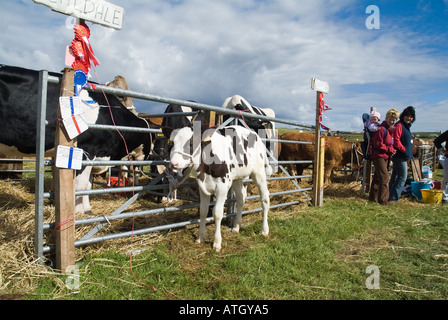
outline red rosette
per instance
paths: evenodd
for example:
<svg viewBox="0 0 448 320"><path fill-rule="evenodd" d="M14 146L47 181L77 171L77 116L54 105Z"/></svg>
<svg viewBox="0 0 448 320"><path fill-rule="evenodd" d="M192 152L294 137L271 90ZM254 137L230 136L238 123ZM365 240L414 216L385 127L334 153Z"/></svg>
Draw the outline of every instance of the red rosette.
<svg viewBox="0 0 448 320"><path fill-rule="evenodd" d="M89 66L82 60L78 59L77 58L73 64L72 63L72 67L75 71L77 70L81 70L87 74L89 73L90 66Z"/></svg>
<svg viewBox="0 0 448 320"><path fill-rule="evenodd" d="M90 36L90 30L88 26L83 22L79 23L81 24L75 24L74 29L76 38L81 41L83 41L83 37L85 37L88 39Z"/></svg>
<svg viewBox="0 0 448 320"><path fill-rule="evenodd" d="M92 48L89 41L90 34L90 30L88 26L83 22L79 23L80 24L75 24L74 28L75 34L75 38L72 43L73 50L76 56L85 62L89 69L92 62L96 66L100 65L95 56Z"/></svg>
<svg viewBox="0 0 448 320"><path fill-rule="evenodd" d="M71 46L73 53L76 58L81 58L79 59L85 60L86 56L85 48L84 47L83 42L76 39L73 39Z"/></svg>

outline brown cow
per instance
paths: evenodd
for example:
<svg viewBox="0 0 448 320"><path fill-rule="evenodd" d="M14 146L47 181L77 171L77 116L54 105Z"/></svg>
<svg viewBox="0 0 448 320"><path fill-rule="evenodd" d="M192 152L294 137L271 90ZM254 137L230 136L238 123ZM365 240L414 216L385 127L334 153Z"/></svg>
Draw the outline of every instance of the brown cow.
<svg viewBox="0 0 448 320"><path fill-rule="evenodd" d="M427 146L429 150L434 144L433 141L429 140L424 140L419 138L415 138L414 136L413 143L413 156L417 158L419 157L419 148L423 146Z"/></svg>
<svg viewBox="0 0 448 320"><path fill-rule="evenodd" d="M347 164L353 163L353 169L358 169L362 163L362 155L359 141L355 143L346 141L338 137L325 137L325 157L324 166L325 170L324 177L324 183L326 184L330 183L333 170L343 167ZM280 161L314 160L315 149L315 145L282 143L279 158ZM289 132L280 136L280 140L286 140L312 142L315 142L315 135L306 133L296 132ZM303 170L309 166L308 164L296 164L297 175L303 175ZM292 169L292 165L288 165L288 168Z"/></svg>
<svg viewBox="0 0 448 320"><path fill-rule="evenodd" d="M106 86L109 86L115 88L126 90L130 90L127 83L126 79L122 76L121 75L117 75L114 79L113 81L106 83ZM137 116L133 102L133 98L132 97L122 96L116 96L121 103L129 110L136 114Z"/></svg>

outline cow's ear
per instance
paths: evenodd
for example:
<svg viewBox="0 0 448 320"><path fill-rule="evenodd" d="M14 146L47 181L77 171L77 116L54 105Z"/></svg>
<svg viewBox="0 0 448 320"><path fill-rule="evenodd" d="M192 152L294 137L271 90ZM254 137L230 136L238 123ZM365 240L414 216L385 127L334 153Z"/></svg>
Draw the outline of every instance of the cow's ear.
<svg viewBox="0 0 448 320"><path fill-rule="evenodd" d="M172 131L173 131L173 128L169 127L162 127L162 131L166 138L169 139L170 139Z"/></svg>

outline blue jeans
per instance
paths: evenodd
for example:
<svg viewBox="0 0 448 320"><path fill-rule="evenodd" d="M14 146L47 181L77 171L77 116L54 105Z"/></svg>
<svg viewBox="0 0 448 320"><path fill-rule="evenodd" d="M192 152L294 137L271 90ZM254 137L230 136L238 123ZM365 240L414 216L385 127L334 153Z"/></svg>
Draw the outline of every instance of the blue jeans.
<svg viewBox="0 0 448 320"><path fill-rule="evenodd" d="M393 168L392 173L389 184L389 201L399 201L399 200L407 178L407 162L400 159L393 159Z"/></svg>

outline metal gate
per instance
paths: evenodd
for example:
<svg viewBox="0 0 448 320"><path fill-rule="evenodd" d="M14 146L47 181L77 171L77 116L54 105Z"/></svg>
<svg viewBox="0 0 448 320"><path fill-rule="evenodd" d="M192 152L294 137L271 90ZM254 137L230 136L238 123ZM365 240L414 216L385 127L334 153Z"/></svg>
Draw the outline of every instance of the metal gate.
<svg viewBox="0 0 448 320"><path fill-rule="evenodd" d="M145 193L168 188L169 184L159 184L166 176L166 171L153 179L146 185L131 187L125 187L101 189L96 189L88 191L76 191L75 196L125 192L131 192L135 194L119 208L107 216L101 216L83 219L75 219L74 227L90 224L94 225L92 229L75 242L75 247L126 237L182 227L199 223L199 219L176 222L176 223L100 236L95 236L107 223L119 219L127 219L163 213L170 213L188 209L199 208L199 203L193 199L191 203L177 206L164 207L137 212L125 213L123 212ZM38 257L42 257L47 253L52 252L55 248L55 244L44 244L44 232L53 229L55 224L51 223L44 224L43 215L44 199L51 199L55 194L51 192L44 192L44 177L45 167L54 163L46 161L44 157L44 143L46 120L46 107L47 83L60 83L59 77L49 76L47 71L40 71L38 112L36 160L35 231L35 252ZM280 123L300 128L315 129L312 125L304 125L294 121L273 118L227 109L210 105L140 93L98 85L95 91L168 104L177 104L202 110L198 112L215 112L219 114L226 114L231 116L228 122L235 121L245 126L245 122L241 120L241 116ZM271 197L297 193L305 194L313 188L301 188L295 179L312 177L311 175L291 176L283 166L287 164L313 164L313 161L278 161L271 152L270 157L270 163L278 167L286 176L269 177L267 181L282 180L290 180L295 189L270 194ZM83 161L83 166L119 166L130 165L131 161ZM230 192L227 202L227 218L235 216L234 206L235 200ZM133 166L145 166L163 164L167 164L167 161L148 160L150 161L132 161ZM270 209L294 205L302 203L303 199L289 202L272 205ZM116 130L116 127L94 126L89 124L89 130ZM196 181L188 181L181 186L186 187L196 186ZM271 138L271 142L303 143L304 142L285 141ZM243 211L243 215L262 210L261 208ZM146 132L161 132L153 129L137 129ZM119 130L138 130L128 127L120 127ZM247 197L247 200L255 199L260 196L255 195ZM206 221L213 221L213 216ZM249 178L245 183L251 183ZM309 201L309 197L303 200Z"/></svg>

